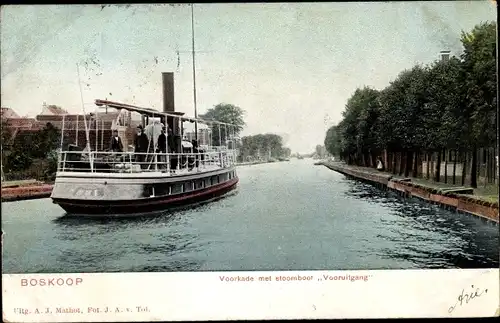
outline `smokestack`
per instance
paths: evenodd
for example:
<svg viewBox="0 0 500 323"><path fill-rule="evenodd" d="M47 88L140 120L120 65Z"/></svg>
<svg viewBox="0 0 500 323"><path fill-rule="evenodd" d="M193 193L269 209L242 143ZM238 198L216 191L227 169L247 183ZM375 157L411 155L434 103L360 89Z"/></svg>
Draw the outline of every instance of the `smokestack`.
<svg viewBox="0 0 500 323"><path fill-rule="evenodd" d="M441 61L448 61L450 58L450 53L452 53L448 50L444 50L440 52L440 57Z"/></svg>
<svg viewBox="0 0 500 323"><path fill-rule="evenodd" d="M175 112L174 88L174 73L170 72L164 72L162 73L163 95L163 112Z"/></svg>

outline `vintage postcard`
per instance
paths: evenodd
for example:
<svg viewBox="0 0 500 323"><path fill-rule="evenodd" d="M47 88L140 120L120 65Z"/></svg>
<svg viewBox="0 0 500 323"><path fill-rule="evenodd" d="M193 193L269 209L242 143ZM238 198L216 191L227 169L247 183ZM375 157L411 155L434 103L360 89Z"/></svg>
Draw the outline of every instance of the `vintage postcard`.
<svg viewBox="0 0 500 323"><path fill-rule="evenodd" d="M5 322L84 322L370 318L499 317L499 175L496 1L412 2L106 4L100 5L10 5L1 7L2 316Z"/></svg>

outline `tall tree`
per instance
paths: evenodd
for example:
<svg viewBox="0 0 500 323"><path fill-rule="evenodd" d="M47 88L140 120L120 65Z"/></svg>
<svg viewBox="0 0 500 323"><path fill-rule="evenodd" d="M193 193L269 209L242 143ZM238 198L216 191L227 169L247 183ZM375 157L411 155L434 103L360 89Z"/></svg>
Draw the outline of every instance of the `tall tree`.
<svg viewBox="0 0 500 323"><path fill-rule="evenodd" d="M471 181L471 187L477 187L478 148L495 146L496 138L496 99L496 22L487 22L474 27L472 31L467 33L463 31L461 39L464 49L462 56L464 70L466 74L465 83L465 87L467 90L467 100L465 114L471 117L468 126L471 132L469 137L472 150Z"/></svg>
<svg viewBox="0 0 500 323"><path fill-rule="evenodd" d="M339 157L340 157L342 149L341 142L341 135L340 135L338 126L333 126L328 129L328 130L325 137L324 144L327 151L329 153L334 156Z"/></svg>
<svg viewBox="0 0 500 323"><path fill-rule="evenodd" d="M231 104L220 103L207 111L206 113L200 116L200 118L209 121L216 121L231 124L231 126L227 126L215 123L211 123L210 126L212 133L212 139L213 145L222 145L233 136L238 136L244 127L245 125L244 117L245 111L239 107Z"/></svg>

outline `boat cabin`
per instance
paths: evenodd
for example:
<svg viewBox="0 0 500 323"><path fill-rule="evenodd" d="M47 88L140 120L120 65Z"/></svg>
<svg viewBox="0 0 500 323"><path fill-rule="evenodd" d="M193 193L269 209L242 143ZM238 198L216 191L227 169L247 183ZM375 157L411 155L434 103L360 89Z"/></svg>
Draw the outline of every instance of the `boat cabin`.
<svg viewBox="0 0 500 323"><path fill-rule="evenodd" d="M219 143L217 147L207 146L201 149L196 138L188 141L184 136L184 122L197 123L210 123L206 126L213 127L214 124L218 124L220 132L220 123L225 128L226 142L233 142L231 134L231 125L212 121L208 122L203 120L185 117L183 112L172 112L166 113L151 109L105 100L96 100L95 103L98 107L107 108L123 109L141 114L141 121L140 130L143 134L135 136L144 136L147 146L141 150L125 147L120 151L111 151L107 148L103 151L93 150L89 144L83 149L75 145L69 145L68 150L60 152L59 172L96 172L107 173L126 172L130 173L145 172L161 172L165 173L188 172L205 167L226 167L236 164L236 150L228 148L226 143ZM163 141L159 140L161 135L165 136ZM159 147L162 143L166 147Z"/></svg>

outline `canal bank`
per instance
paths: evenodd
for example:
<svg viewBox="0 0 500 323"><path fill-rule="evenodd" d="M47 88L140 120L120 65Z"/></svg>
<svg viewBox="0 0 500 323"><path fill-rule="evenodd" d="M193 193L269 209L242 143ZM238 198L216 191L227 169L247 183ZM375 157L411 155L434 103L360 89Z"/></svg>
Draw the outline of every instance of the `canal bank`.
<svg viewBox="0 0 500 323"><path fill-rule="evenodd" d="M439 206L445 209L461 213L477 216L495 223L499 224L499 203L496 201L488 201L483 199L479 196L475 196L473 188L459 187L449 187L443 188L433 187L431 183L427 185L413 182L411 178L401 178L390 174L365 167L353 167L340 162L321 162L320 164L328 168L351 178L369 183L381 189L387 189L396 192L397 194L406 198L414 197Z"/></svg>
<svg viewBox="0 0 500 323"><path fill-rule="evenodd" d="M46 183L34 180L25 180L21 181L7 181L2 183L1 194L1 202L10 202L42 198L46 198L50 197L53 187L53 185L49 183Z"/></svg>

